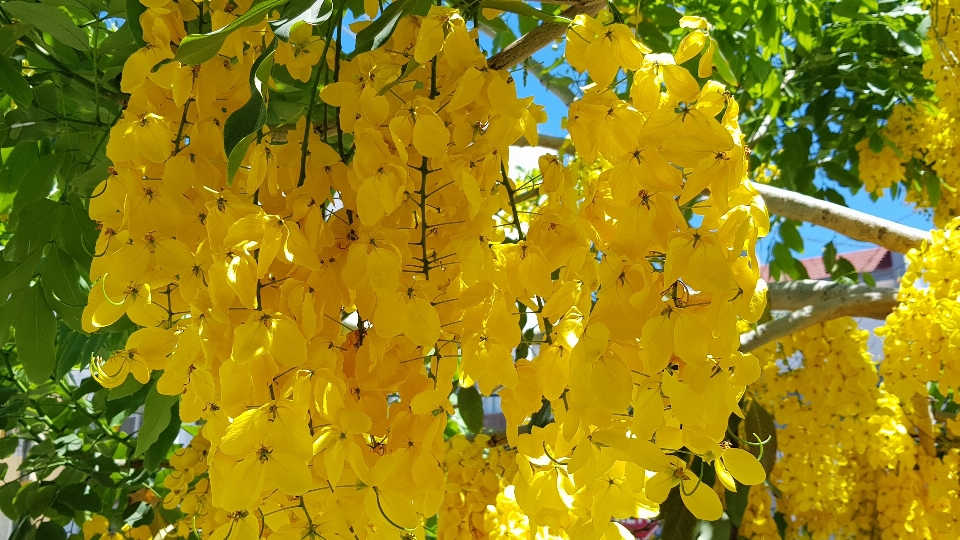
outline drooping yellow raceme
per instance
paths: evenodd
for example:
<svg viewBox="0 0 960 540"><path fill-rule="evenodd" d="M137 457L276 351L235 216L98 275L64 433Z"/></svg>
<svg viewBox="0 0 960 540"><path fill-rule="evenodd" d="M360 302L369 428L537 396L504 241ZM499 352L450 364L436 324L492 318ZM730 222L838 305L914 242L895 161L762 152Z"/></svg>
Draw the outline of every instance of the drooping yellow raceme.
<svg viewBox="0 0 960 540"><path fill-rule="evenodd" d="M169 61L185 21L198 15L182 3L152 2L141 20L148 43L124 68L123 87L132 97L106 148L114 164L90 210L101 231L84 326L92 332L126 316L141 328L116 355L96 366L97 379L110 388L133 376L143 384L158 370L157 391L180 396L181 420L203 423L202 436L172 459L163 504L188 514L174 528L180 537L199 530L205 539L424 537L426 520L438 514L441 537L550 536L621 538L627 533L613 519L653 516L674 486L697 517L716 520L723 511L718 496L689 469L694 454L744 484L763 482L756 460L725 444L727 422L747 386L760 375L756 357L739 353L737 320L757 321L766 299L754 247L769 225L765 207L746 179L746 159L735 100L716 81L699 82L669 54L651 54L627 27L579 16L568 38L571 64L596 80L570 108L569 127L577 158L541 158L541 173L520 181L507 175L510 146L522 137L533 143L546 113L530 98L520 98L510 73L489 69L465 20L455 10L434 6L426 17L404 17L383 48L334 61L340 68L317 96L338 118L341 137L315 116L286 131L263 129L232 183L227 182L222 126L249 97L249 69L274 37L265 22L233 32L216 57L196 67ZM516 453L444 436L455 385L499 395L507 421L506 440ZM313 76L327 43L305 24L277 49L276 61L300 80ZM705 20L689 17L680 59L712 54ZM608 86L624 69L633 72L634 87L624 101ZM212 5L214 26L222 27L244 10ZM519 432L546 401L555 421ZM464 471L485 470L481 485ZM590 42L577 53L576 38Z"/></svg>
<svg viewBox="0 0 960 540"><path fill-rule="evenodd" d="M869 192L881 194L884 189L888 189L894 184L904 180L905 169L899 158L891 147L884 145L880 153L874 152L870 147L869 140L865 139L857 144L856 148L859 154L859 175L864 184L864 188Z"/></svg>
<svg viewBox="0 0 960 540"><path fill-rule="evenodd" d="M935 225L942 227L960 214L960 173L955 165L960 147L957 143L960 124L960 27L960 3L956 0L931 0L926 3L931 18L927 39L931 52L923 66L924 76L935 85L935 99L931 102L901 103L896 105L881 133L897 150L886 145L879 155L869 150L867 139L858 143L860 177L870 191L881 191L904 178L904 164L916 157L925 174L938 177L924 182L913 182L906 187L907 200L923 208L933 208Z"/></svg>
<svg viewBox="0 0 960 540"><path fill-rule="evenodd" d="M776 496L776 511L784 515L788 538L799 534L800 527L812 538L955 539L958 530L956 497L960 490L960 478L957 473L958 450L949 448L941 457L927 455L917 429L917 413L909 398L898 397L896 380L885 374L882 385L876 365L867 348L868 332L858 329L854 320L845 318L814 326L757 351L764 365L762 378L750 390L756 400L776 417L778 459L771 474L771 491L761 485L751 488L749 509L740 532L745 538L770 538L773 513L769 504L771 492ZM900 360L888 350L881 368Z"/></svg>

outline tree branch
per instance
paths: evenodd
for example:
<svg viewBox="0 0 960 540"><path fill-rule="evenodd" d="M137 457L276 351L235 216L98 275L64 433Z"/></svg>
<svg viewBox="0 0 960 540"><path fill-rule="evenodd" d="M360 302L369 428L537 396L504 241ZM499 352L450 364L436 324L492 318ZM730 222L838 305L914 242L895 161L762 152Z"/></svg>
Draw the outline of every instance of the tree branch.
<svg viewBox="0 0 960 540"><path fill-rule="evenodd" d="M875 304L863 304L862 311L853 316L883 319L897 306L896 289L881 287L872 287L860 284L845 284L829 281L807 279L809 280L785 281L777 282L768 284L767 300L772 310L797 310L810 305L823 304L837 300L876 293L877 300Z"/></svg>
<svg viewBox="0 0 960 540"><path fill-rule="evenodd" d="M569 26L560 24L544 22L539 26L509 45L505 49L488 60L488 66L492 69L498 70L508 68L522 62L538 51L564 35ZM588 1L581 4L573 5L561 12L560 16L571 19L580 14L596 15L606 4L602 1Z"/></svg>
<svg viewBox="0 0 960 540"><path fill-rule="evenodd" d="M558 151L567 139L563 137L549 136L550 135L539 134L537 147L541 147L550 148ZM513 144L513 146L518 146L527 147L532 146L523 136L518 141Z"/></svg>
<svg viewBox="0 0 960 540"><path fill-rule="evenodd" d="M820 303L808 304L784 317L762 324L755 329L740 336L740 352L749 352L778 339L784 337L813 325L846 316L877 318L884 318L897 304L897 292L893 289L856 286L850 286L847 293L822 287L819 293L830 299ZM810 290L816 290L807 283L795 290L774 294L780 295L786 306L793 302L800 302L798 291L806 287Z"/></svg>
<svg viewBox="0 0 960 540"><path fill-rule="evenodd" d="M910 249L919 247L921 243L929 238L928 232L854 210L849 208L783 189L759 183L752 184L762 196L770 213L778 215L794 220L818 225L837 232L855 240L872 243L896 252L905 253Z"/></svg>

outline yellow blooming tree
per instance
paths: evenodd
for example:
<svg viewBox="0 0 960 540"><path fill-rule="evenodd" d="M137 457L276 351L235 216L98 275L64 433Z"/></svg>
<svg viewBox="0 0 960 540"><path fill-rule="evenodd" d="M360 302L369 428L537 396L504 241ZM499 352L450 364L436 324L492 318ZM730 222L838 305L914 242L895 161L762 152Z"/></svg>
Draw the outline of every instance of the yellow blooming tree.
<svg viewBox="0 0 960 540"><path fill-rule="evenodd" d="M0 488L0 510L15 521L13 537L234 539L629 538L637 521L658 537L956 538L960 473L952 397L960 372L955 364L955 224L928 235L809 196L799 169L852 176L856 165L870 191L907 181L901 149L821 136L830 158L797 164L798 142L814 133L779 120L780 109L815 107L812 86L776 100L767 87L788 88L784 60L802 62L840 38L843 50L858 46L844 19L878 24L891 33L908 73L895 96L947 103L953 95L941 77L919 67L920 28L940 11L905 4L874 17L836 5L835 27L819 28L821 6L809 1L777 21L777 8L741 20L753 42L737 35L737 16L708 3L685 6L582 1L535 6L516 1L132 0L123 5L16 1L0 4L0 88L3 92L4 265L0 266L0 316L4 333L3 456L26 450L23 463ZM771 213L785 243L790 222L806 221L910 255L910 267L899 292L849 283L794 281L768 284L762 277L757 243L771 231ZM851 316L884 317L885 361L878 368ZM539 101L548 91L563 102L563 137L541 135L551 115ZM520 171L509 161L521 146L541 148L537 162ZM798 276L789 247L775 257L771 273ZM484 403L499 403L505 428L485 425ZM883 40L860 56L865 67L886 50ZM552 68L539 61L553 43L559 52ZM946 166L927 172L952 189ZM930 40L953 35L938 21ZM772 55L789 37L797 46Z"/></svg>

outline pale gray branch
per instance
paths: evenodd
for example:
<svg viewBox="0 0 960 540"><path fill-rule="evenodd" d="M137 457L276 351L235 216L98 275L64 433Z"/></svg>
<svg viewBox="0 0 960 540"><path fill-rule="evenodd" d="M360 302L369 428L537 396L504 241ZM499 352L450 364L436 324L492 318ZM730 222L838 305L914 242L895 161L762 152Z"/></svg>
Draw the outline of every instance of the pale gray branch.
<svg viewBox="0 0 960 540"><path fill-rule="evenodd" d="M545 22L509 45L505 49L488 60L488 66L492 69L500 70L508 68L522 62L538 51L564 35L569 26L561 24ZM563 17L571 19L580 14L595 15L606 5L603 1L592 1L570 6L559 14Z"/></svg>
<svg viewBox="0 0 960 540"><path fill-rule="evenodd" d="M798 310L810 305L825 304L832 301L876 293L878 300L873 304L864 304L861 311L854 316L883 319L897 306L896 289L881 287L872 287L861 284L843 284L830 281L809 279L805 280L775 282L768 285L767 301L772 310Z"/></svg>
<svg viewBox="0 0 960 540"><path fill-rule="evenodd" d="M929 232L904 225L791 191L758 183L752 184L762 196L770 213L794 220L818 225L842 234L852 239L872 243L896 252L905 253L912 248L919 248L922 242L929 238Z"/></svg>
<svg viewBox="0 0 960 540"><path fill-rule="evenodd" d="M882 318L897 305L897 292L892 289L866 287L867 290L834 296L825 302L806 305L785 316L760 325L756 329L740 335L740 352L748 352L781 338L814 325L844 316ZM789 292L783 295L789 297Z"/></svg>

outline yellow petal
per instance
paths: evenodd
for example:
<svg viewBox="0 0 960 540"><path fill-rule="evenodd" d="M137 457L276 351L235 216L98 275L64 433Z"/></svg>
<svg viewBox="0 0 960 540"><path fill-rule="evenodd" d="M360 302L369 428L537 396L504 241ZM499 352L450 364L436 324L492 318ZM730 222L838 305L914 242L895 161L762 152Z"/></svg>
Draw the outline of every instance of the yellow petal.
<svg viewBox="0 0 960 540"><path fill-rule="evenodd" d="M697 479L683 481L681 488L681 496L682 500L685 505L695 517L702 520L713 521L719 519L723 513L723 508L718 495L711 487L701 483L689 496L684 491L684 487L688 491L696 485Z"/></svg>
<svg viewBox="0 0 960 540"><path fill-rule="evenodd" d="M407 322L404 333L409 339L426 350L433 348L439 338L441 329L439 316L435 307L429 301L414 296L406 306L406 318Z"/></svg>
<svg viewBox="0 0 960 540"><path fill-rule="evenodd" d="M442 48L445 38L443 26L444 22L438 18L432 17L423 18L421 25L420 32L418 33L416 45L414 52L414 60L420 64L425 64L438 54ZM431 15L433 15L435 8L431 8Z"/></svg>
<svg viewBox="0 0 960 540"><path fill-rule="evenodd" d="M413 143L418 152L422 155L429 158L443 156L446 152L450 137L449 132L442 119L427 107L417 107L416 122L413 129Z"/></svg>
<svg viewBox="0 0 960 540"><path fill-rule="evenodd" d="M682 39L678 47L675 57L677 64L681 64L689 60L694 57L702 51L707 39L706 34L696 31L689 34Z"/></svg>
<svg viewBox="0 0 960 540"><path fill-rule="evenodd" d="M743 484L748 485L757 485L763 483L766 478L766 474L762 466L755 456L745 450L735 448L731 448L724 451L721 457L725 466L735 478Z"/></svg>

